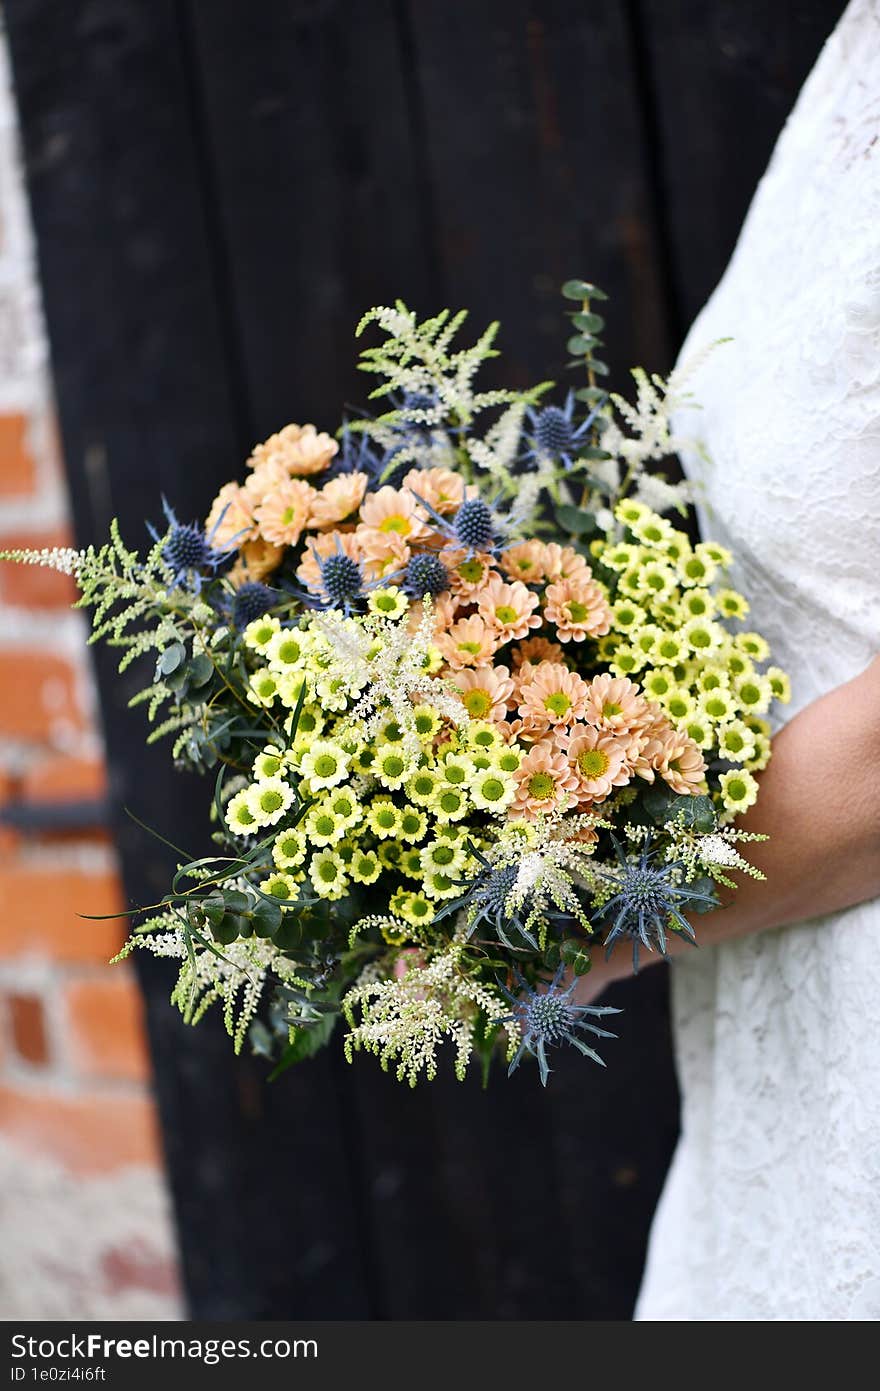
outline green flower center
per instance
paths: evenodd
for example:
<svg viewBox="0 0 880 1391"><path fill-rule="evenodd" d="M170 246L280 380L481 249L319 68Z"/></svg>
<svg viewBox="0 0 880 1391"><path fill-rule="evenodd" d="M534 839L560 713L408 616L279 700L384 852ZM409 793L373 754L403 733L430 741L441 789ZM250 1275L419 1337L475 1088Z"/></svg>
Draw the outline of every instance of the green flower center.
<svg viewBox="0 0 880 1391"><path fill-rule="evenodd" d="M380 523L379 529L386 533L391 532L402 535L408 535L411 529L410 523L408 519L401 515L394 515L386 518Z"/></svg>
<svg viewBox="0 0 880 1391"><path fill-rule="evenodd" d="M467 774L465 768L457 764L451 764L446 766L445 771L445 777L447 782L456 786L462 785L466 780Z"/></svg>
<svg viewBox="0 0 880 1391"><path fill-rule="evenodd" d="M461 578L467 583L477 583L483 578L485 571L485 567L483 563L474 559L463 562L458 568L458 572Z"/></svg>
<svg viewBox="0 0 880 1391"><path fill-rule="evenodd" d="M282 795L275 789L269 789L260 794L260 805L263 811L270 814L282 807L283 803Z"/></svg>
<svg viewBox="0 0 880 1391"><path fill-rule="evenodd" d="M530 777L528 785L529 796L536 800L546 800L554 797L555 787L555 779L547 772L537 772Z"/></svg>
<svg viewBox="0 0 880 1391"><path fill-rule="evenodd" d="M471 655L477 655L480 651L480 644L473 642L458 642L457 647L458 651L466 652Z"/></svg>
<svg viewBox="0 0 880 1391"><path fill-rule="evenodd" d="M563 717L571 708L572 702L566 692L558 691L553 693L545 699L544 704L546 709L552 714L558 717Z"/></svg>
<svg viewBox="0 0 880 1391"><path fill-rule="evenodd" d="M602 712L603 717L607 719L615 717L623 713L621 706L614 702L607 702L603 705Z"/></svg>
<svg viewBox="0 0 880 1391"><path fill-rule="evenodd" d="M406 766L403 759L398 755L388 755L382 760L381 767L386 777L396 778L401 776Z"/></svg>
<svg viewBox="0 0 880 1391"><path fill-rule="evenodd" d="M315 817L314 825L317 834L323 837L332 835L336 828L336 823L333 816L326 813L322 813Z"/></svg>
<svg viewBox="0 0 880 1391"><path fill-rule="evenodd" d="M318 777L323 779L334 776L338 769L338 759L331 754L325 753L318 756L314 763L315 772Z"/></svg>
<svg viewBox="0 0 880 1391"><path fill-rule="evenodd" d="M492 802L502 800L505 790L505 785L500 779L494 778L489 778L483 781L481 789L482 795L485 800Z"/></svg>
<svg viewBox="0 0 880 1391"><path fill-rule="evenodd" d="M432 859L435 864L439 866L449 866L454 860L455 856L455 852L451 846L440 845L436 847L432 853Z"/></svg>
<svg viewBox="0 0 880 1391"><path fill-rule="evenodd" d="M758 688L753 684L749 683L745 683L740 689L739 693L742 703L746 705L753 705L760 702L761 694Z"/></svg>
<svg viewBox="0 0 880 1391"><path fill-rule="evenodd" d="M584 623L587 619L589 615L589 611L586 605L577 601L570 601L566 606L569 619L571 623L578 624Z"/></svg>
<svg viewBox="0 0 880 1391"><path fill-rule="evenodd" d="M495 610L495 615L499 623L506 626L516 623L519 616L516 609L509 605L499 605Z"/></svg>

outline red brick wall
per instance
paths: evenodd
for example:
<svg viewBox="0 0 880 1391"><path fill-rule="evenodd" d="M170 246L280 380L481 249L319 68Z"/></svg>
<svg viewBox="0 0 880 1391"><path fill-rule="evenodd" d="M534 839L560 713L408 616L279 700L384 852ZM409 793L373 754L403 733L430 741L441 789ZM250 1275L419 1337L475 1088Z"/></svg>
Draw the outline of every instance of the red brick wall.
<svg viewBox="0 0 880 1391"><path fill-rule="evenodd" d="M113 850L101 830L53 831L54 809L66 802L101 798L104 772L82 615L69 611L72 589L69 579L37 568L0 564L0 811L43 808L45 829L21 832L0 820L0 1210L5 1234L0 1249L0 1317L174 1317L178 1310L177 1281L139 996L130 967L107 965L124 938L124 922L85 922L77 914L114 913L124 906ZM64 480L53 420L25 200L17 161L16 132L5 58L0 46L0 548L71 545Z"/></svg>

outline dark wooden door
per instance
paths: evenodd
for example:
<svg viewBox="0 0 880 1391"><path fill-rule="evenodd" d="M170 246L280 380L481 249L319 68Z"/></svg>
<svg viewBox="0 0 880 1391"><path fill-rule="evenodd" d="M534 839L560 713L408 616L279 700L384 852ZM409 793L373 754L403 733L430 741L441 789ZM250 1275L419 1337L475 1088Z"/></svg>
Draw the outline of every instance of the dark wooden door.
<svg viewBox="0 0 880 1391"><path fill-rule="evenodd" d="M560 371L564 353L557 287L569 275L587 275L610 292L609 360L618 374L633 362L668 369L685 328L722 271L756 182L799 87L842 9L840 0L773 5L741 0L262 0L5 0L66 455L80 542L98 540L115 514L130 538L159 515L160 492L187 518L201 516L218 483L237 475L252 443L292 418L333 430L345 403L364 399L351 331L364 308L399 295L423 312L468 305L476 323L502 318L503 375L521 384ZM233 1059L217 1022L187 1031L167 1005L168 970L142 963L164 1133L192 1314L209 1317L628 1318L638 1284L649 1222L677 1133L677 1103L661 970L617 991L626 1011L605 1072L563 1057L545 1094L527 1069L481 1094L476 1078L460 1086L446 1079L412 1094L366 1064L348 1069L336 1048L268 1087L260 1063ZM168 858L122 814L123 804L197 852L209 788L174 776L162 750L145 750L141 713L125 709L134 679L118 680L106 653L97 661L125 880L132 903L152 900L168 879Z"/></svg>

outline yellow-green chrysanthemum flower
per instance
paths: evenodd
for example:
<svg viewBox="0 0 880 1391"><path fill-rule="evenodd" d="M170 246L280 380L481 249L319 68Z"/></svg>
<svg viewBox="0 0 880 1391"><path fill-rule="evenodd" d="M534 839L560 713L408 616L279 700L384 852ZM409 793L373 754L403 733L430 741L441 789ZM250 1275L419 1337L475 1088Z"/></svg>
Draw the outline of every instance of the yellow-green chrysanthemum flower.
<svg viewBox="0 0 880 1391"><path fill-rule="evenodd" d="M421 861L421 847L413 846L407 849L401 841L401 852L397 867L399 872L413 879L421 880L423 876Z"/></svg>
<svg viewBox="0 0 880 1391"><path fill-rule="evenodd" d="M495 768L477 773L469 786L469 792L474 805L481 810L499 813L504 811L512 801L515 795L515 783L511 776L503 774Z"/></svg>
<svg viewBox="0 0 880 1391"><path fill-rule="evenodd" d="M631 644L619 644L609 664L609 668L613 675L631 677L642 669L648 659L645 654L638 652Z"/></svg>
<svg viewBox="0 0 880 1391"><path fill-rule="evenodd" d="M718 564L712 557L701 551L699 544L692 553L684 555L677 564L677 571L680 582L684 587L696 587L705 588L712 584L717 575L718 569Z"/></svg>
<svg viewBox="0 0 880 1391"><path fill-rule="evenodd" d="M339 824L346 832L358 824L363 818L363 808L358 798L351 787L342 785L334 789L322 800L322 804L327 807L337 819Z"/></svg>
<svg viewBox="0 0 880 1391"><path fill-rule="evenodd" d="M770 654L769 644L760 634L752 632L738 633L733 639L734 646L754 661L759 663L767 660Z"/></svg>
<svg viewBox="0 0 880 1391"><path fill-rule="evenodd" d="M622 598L611 604L612 624L613 629L617 632L629 634L647 621L647 614L645 608L630 599Z"/></svg>
<svg viewBox="0 0 880 1391"><path fill-rule="evenodd" d="M668 692L662 703L670 719L676 726L683 727L695 713L696 703L688 691L677 685Z"/></svg>
<svg viewBox="0 0 880 1391"><path fill-rule="evenodd" d="M715 725L728 722L736 717L738 713L738 705L736 699L728 690L720 687L703 695L698 701L696 719L704 719Z"/></svg>
<svg viewBox="0 0 880 1391"><path fill-rule="evenodd" d="M753 674L738 679L734 684L734 692L742 710L749 714L764 714L769 708L773 694L771 683L766 677L758 674Z"/></svg>
<svg viewBox="0 0 880 1391"><path fill-rule="evenodd" d="M273 860L279 870L293 869L299 866L305 858L307 853L307 846L304 833L299 827L281 832L275 841L272 848Z"/></svg>
<svg viewBox="0 0 880 1391"><path fill-rule="evenodd" d="M719 728L718 735L718 747L720 756L736 763L745 763L754 755L756 748L756 736L742 720L735 720Z"/></svg>
<svg viewBox="0 0 880 1391"><path fill-rule="evenodd" d="M393 790L402 786L412 772L412 762L406 754L403 745L381 745L376 752L376 757L373 767L373 773L382 785L388 789Z"/></svg>
<svg viewBox="0 0 880 1391"><path fill-rule="evenodd" d="M378 879L382 871L382 866L376 853L372 851L365 851L356 849L348 868L348 872L354 881L363 884L371 884Z"/></svg>
<svg viewBox="0 0 880 1391"><path fill-rule="evenodd" d="M470 805L468 797L463 788L452 786L447 783L438 788L432 807L433 812L439 822L458 821L467 814Z"/></svg>
<svg viewBox="0 0 880 1391"><path fill-rule="evenodd" d="M254 703L269 708L278 697L280 680L277 674L267 668L263 668L251 674L249 681L249 697Z"/></svg>
<svg viewBox="0 0 880 1391"><path fill-rule="evenodd" d="M278 617L266 614L247 625L242 636L246 647L262 656L266 655L273 639L280 630L280 621Z"/></svg>
<svg viewBox="0 0 880 1391"><path fill-rule="evenodd" d="M525 753L516 745L509 745L496 753L494 757L494 763L501 773L513 773L519 768Z"/></svg>
<svg viewBox="0 0 880 1391"><path fill-rule="evenodd" d="M433 706L429 704L418 704L413 711L413 723L419 739L427 743L433 739L442 727L442 717L439 711Z"/></svg>
<svg viewBox="0 0 880 1391"><path fill-rule="evenodd" d="M674 535L674 529L670 522L653 512L649 511L644 515L628 523L630 530L640 543L655 550L666 546Z"/></svg>
<svg viewBox="0 0 880 1391"><path fill-rule="evenodd" d="M750 610L750 606L745 596L732 589L725 588L718 591L715 597L718 605L719 611L727 618L735 620L742 620L747 616Z"/></svg>
<svg viewBox="0 0 880 1391"><path fill-rule="evenodd" d="M331 901L341 899L348 890L350 882L343 863L338 855L329 849L324 849L312 857L309 869L309 875L318 896Z"/></svg>
<svg viewBox="0 0 880 1391"><path fill-rule="evenodd" d="M475 721L470 723L465 731L466 744L484 751L491 751L503 747L504 743L503 737L497 726L489 722L483 721Z"/></svg>
<svg viewBox="0 0 880 1391"><path fill-rule="evenodd" d="M313 740L308 752L304 753L300 761L300 774L308 782L313 790L334 787L345 781L348 776L348 766L352 758L338 742L324 739Z"/></svg>
<svg viewBox="0 0 880 1391"><path fill-rule="evenodd" d="M250 789L243 789L230 798L226 806L225 815L226 824L233 833L238 836L247 836L255 833L261 824L251 809L248 794Z"/></svg>
<svg viewBox="0 0 880 1391"><path fill-rule="evenodd" d="M438 790L442 784L441 777L439 773L430 768L423 768L418 770L411 776L406 784L405 791L408 799L419 806L430 807L434 804Z"/></svg>
<svg viewBox="0 0 880 1391"><path fill-rule="evenodd" d="M273 636L266 650L266 655L270 668L280 673L301 669L306 664L306 649L298 629L279 629Z"/></svg>
<svg viewBox="0 0 880 1391"><path fill-rule="evenodd" d="M765 677L770 684L773 698L784 704L790 703L791 697L791 685L789 676L779 667L771 666L764 672Z"/></svg>
<svg viewBox="0 0 880 1391"><path fill-rule="evenodd" d="M282 749L274 745L268 745L261 752L254 761L254 770L257 778L271 778L281 774L285 766L285 755Z"/></svg>
<svg viewBox="0 0 880 1391"><path fill-rule="evenodd" d="M247 793L248 805L254 818L259 826L272 826L282 819L293 802L294 796L292 788L282 778L273 777L261 780L250 787Z"/></svg>
<svg viewBox="0 0 880 1391"><path fill-rule="evenodd" d="M367 605L370 611L385 618L394 619L400 618L407 613L409 606L409 601L405 594L395 585L373 590L368 596Z"/></svg>
<svg viewBox="0 0 880 1391"><path fill-rule="evenodd" d="M435 871L424 879L423 888L427 897L434 899L445 899L457 897L461 892L461 885L456 883L447 875L441 871Z"/></svg>
<svg viewBox="0 0 880 1391"><path fill-rule="evenodd" d="M623 524L631 528L646 517L654 515L647 505L629 497L618 502L614 509L614 517Z"/></svg>
<svg viewBox="0 0 880 1391"><path fill-rule="evenodd" d="M291 876L281 873L276 873L271 875L259 884L259 888L262 893L280 900L296 900L298 896L296 883Z"/></svg>
<svg viewBox="0 0 880 1391"><path fill-rule="evenodd" d="M386 838L381 840L375 850L383 869L399 872L401 859L404 852L404 848L401 842L395 839Z"/></svg>
<svg viewBox="0 0 880 1391"><path fill-rule="evenodd" d="M732 552L718 542L710 540L698 543L695 549L695 554L710 561L717 567L723 570L729 569L733 561Z"/></svg>
<svg viewBox="0 0 880 1391"><path fill-rule="evenodd" d="M308 836L312 843L319 846L326 846L336 844L342 837L345 829L341 818L335 815L328 803L323 802L311 808L307 815L305 824Z"/></svg>
<svg viewBox="0 0 880 1391"><path fill-rule="evenodd" d="M406 805L400 811L400 822L397 834L399 839L406 843L414 844L422 839L426 833L428 825L428 817L426 813L416 806Z"/></svg>
<svg viewBox="0 0 880 1391"><path fill-rule="evenodd" d="M702 658L714 656L722 648L726 635L723 628L712 619L693 618L686 621L681 631L681 635L690 652Z"/></svg>
<svg viewBox="0 0 880 1391"><path fill-rule="evenodd" d="M366 820L367 824L377 837L381 839L396 837L399 833L401 821L401 812L389 798L381 798L373 801L367 811Z"/></svg>
<svg viewBox="0 0 880 1391"><path fill-rule="evenodd" d="M722 774L719 781L722 803L724 809L734 815L742 813L754 804L758 795L758 785L756 779L747 770L735 769Z"/></svg>
<svg viewBox="0 0 880 1391"><path fill-rule="evenodd" d="M684 618L695 618L710 619L714 617L717 611L717 604L715 598L708 589L700 588L694 588L684 591L680 602Z"/></svg>

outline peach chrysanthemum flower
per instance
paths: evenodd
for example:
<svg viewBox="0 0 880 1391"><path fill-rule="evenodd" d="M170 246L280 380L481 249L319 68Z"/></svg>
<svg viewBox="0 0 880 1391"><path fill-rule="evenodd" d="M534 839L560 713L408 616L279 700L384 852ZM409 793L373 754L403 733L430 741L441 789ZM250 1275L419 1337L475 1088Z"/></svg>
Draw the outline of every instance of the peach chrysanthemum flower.
<svg viewBox="0 0 880 1391"><path fill-rule="evenodd" d="M280 461L275 460L263 463L247 475L244 486L255 507L264 501L269 494L290 479L290 474Z"/></svg>
<svg viewBox="0 0 880 1391"><path fill-rule="evenodd" d="M533 727L538 733L559 725L570 725L584 718L589 696L589 686L579 675L560 663L542 662L534 668L530 666L528 679L520 681L518 697L519 701L518 709L526 728Z"/></svg>
<svg viewBox="0 0 880 1391"><path fill-rule="evenodd" d="M356 532L365 564L365 572L370 579L378 579L401 570L410 559L411 551L409 544L403 537L393 531L385 532L359 527Z"/></svg>
<svg viewBox="0 0 880 1391"><path fill-rule="evenodd" d="M503 721L507 712L507 706L515 687L506 666L481 666L475 669L461 670L450 678L450 683L459 693L470 717L475 720Z"/></svg>
<svg viewBox="0 0 880 1391"><path fill-rule="evenodd" d="M316 556L323 559L340 551L354 560L358 561L362 559L361 549L356 535L351 532L332 531L317 534L309 539L296 572L297 577L312 594L322 594L321 572Z"/></svg>
<svg viewBox="0 0 880 1391"><path fill-rule="evenodd" d="M248 463L255 470L268 463L281 464L289 477L304 477L325 471L338 451L338 443L327 433L317 431L314 425L288 424L261 444L254 447Z"/></svg>
<svg viewBox="0 0 880 1391"><path fill-rule="evenodd" d="M441 515L456 511L465 497L477 495L477 490L472 486L466 488L462 476L440 466L423 469L413 468L403 479L401 487L410 491L426 502Z"/></svg>
<svg viewBox="0 0 880 1391"><path fill-rule="evenodd" d="M626 734L644 724L649 705L638 686L625 677L613 677L607 674L601 674L592 678L589 684L589 696L585 720L599 728L620 735Z"/></svg>
<svg viewBox="0 0 880 1391"><path fill-rule="evenodd" d="M368 494L361 504L359 533L371 530L398 535L409 543L423 534L426 529L417 501L412 492L405 489L397 490L387 484L376 491Z"/></svg>
<svg viewBox="0 0 880 1391"><path fill-rule="evenodd" d="M309 528L325 529L345 520L360 507L369 481L367 474L360 472L351 472L337 477L328 482L317 492L312 503Z"/></svg>
<svg viewBox="0 0 880 1391"><path fill-rule="evenodd" d="M261 535L264 539L275 545L295 545L308 522L315 491L313 487L301 479L289 478L265 497L254 511Z"/></svg>
<svg viewBox="0 0 880 1391"><path fill-rule="evenodd" d="M464 602L470 602L483 588L490 578L498 573L494 568L494 559L490 554L474 552L470 557L464 549L447 547L441 551L440 557L450 574L450 590Z"/></svg>
<svg viewBox="0 0 880 1391"><path fill-rule="evenodd" d="M706 764L701 751L693 739L686 734L671 728L661 741L651 741L659 745L652 753L651 766L675 792L682 795L693 795L703 786Z"/></svg>
<svg viewBox="0 0 880 1391"><path fill-rule="evenodd" d="M570 546L560 546L557 542L544 543L542 563L545 579L549 582L571 579L586 581L592 579L592 570L584 557Z"/></svg>
<svg viewBox="0 0 880 1391"><path fill-rule="evenodd" d="M514 799L508 810L508 817L534 819L538 814L551 812L559 806L573 805L577 788L577 779L563 753L555 749L549 741L541 741L531 748L514 774L516 789Z"/></svg>
<svg viewBox="0 0 880 1391"><path fill-rule="evenodd" d="M543 661L562 662L564 654L562 647L543 637L530 637L512 648L510 653L513 669L517 670L527 663L536 665Z"/></svg>
<svg viewBox="0 0 880 1391"><path fill-rule="evenodd" d="M496 634L481 617L474 615L454 622L448 630L437 635L436 644L448 665L454 672L464 667L478 667L489 664L496 649Z"/></svg>
<svg viewBox="0 0 880 1391"><path fill-rule="evenodd" d="M527 540L519 543L505 550L500 559L500 568L509 577L528 583L538 583L544 579L544 558L545 544L539 540Z"/></svg>
<svg viewBox="0 0 880 1391"><path fill-rule="evenodd" d="M483 588L472 598L478 607L478 613L499 634L499 643L524 638L530 630L541 626L541 616L535 612L539 602L538 597L519 581L506 582L498 576L492 576Z"/></svg>
<svg viewBox="0 0 880 1391"><path fill-rule="evenodd" d="M254 541L245 542L239 549L239 554L235 564L229 572L228 577L230 581L236 588L245 583L261 581L276 569L284 554L284 547L272 544L261 538Z"/></svg>
<svg viewBox="0 0 880 1391"><path fill-rule="evenodd" d="M602 732L591 726L583 725L572 731L563 750L577 779L577 795L579 802L592 802L602 800L608 796L613 787L624 785L631 779L626 746L611 734Z"/></svg>
<svg viewBox="0 0 880 1391"><path fill-rule="evenodd" d="M580 577L565 579L549 584L545 592L545 620L554 625L560 642L581 641L588 637L597 637L608 633L611 627L612 615L606 598L594 580Z"/></svg>
<svg viewBox="0 0 880 1391"><path fill-rule="evenodd" d="M235 482L229 482L221 488L210 509L205 525L206 534L211 538L211 544L217 549L222 549L256 539L259 533L254 519L253 500L247 490Z"/></svg>

